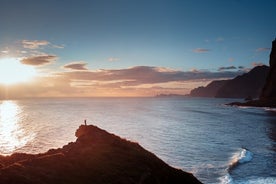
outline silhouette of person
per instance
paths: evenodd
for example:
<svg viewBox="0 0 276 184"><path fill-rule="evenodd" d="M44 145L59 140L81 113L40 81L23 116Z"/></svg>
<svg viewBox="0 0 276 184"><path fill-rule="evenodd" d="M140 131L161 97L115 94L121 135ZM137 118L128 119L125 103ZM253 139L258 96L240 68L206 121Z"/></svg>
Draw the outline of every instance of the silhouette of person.
<svg viewBox="0 0 276 184"><path fill-rule="evenodd" d="M84 123L85 127L87 125L86 120L85 118Z"/></svg>

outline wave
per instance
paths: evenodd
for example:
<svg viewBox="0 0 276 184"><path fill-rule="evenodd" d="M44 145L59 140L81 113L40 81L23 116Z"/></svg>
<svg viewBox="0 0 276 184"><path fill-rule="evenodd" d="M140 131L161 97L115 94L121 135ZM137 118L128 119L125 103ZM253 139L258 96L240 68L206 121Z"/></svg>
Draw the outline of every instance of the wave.
<svg viewBox="0 0 276 184"><path fill-rule="evenodd" d="M229 162L227 169L226 168L227 173L226 175L220 178L220 183L223 184L235 184L238 182L234 182L232 176L231 178L230 171L232 170L240 164L247 163L245 162L250 162L253 158L253 153L248 150L244 148L240 148L237 152L234 153Z"/></svg>
<svg viewBox="0 0 276 184"><path fill-rule="evenodd" d="M272 112L276 112L276 108L272 108L266 107L263 109L266 111Z"/></svg>
<svg viewBox="0 0 276 184"><path fill-rule="evenodd" d="M250 161L253 159L253 153L248 150L244 148L241 148L240 150L233 154L229 163L228 170L229 171L235 168L238 164L242 164Z"/></svg>
<svg viewBox="0 0 276 184"><path fill-rule="evenodd" d="M233 184L275 184L276 182L276 178L274 177L269 177L265 178L253 178L248 180L242 181L237 181Z"/></svg>
<svg viewBox="0 0 276 184"><path fill-rule="evenodd" d="M233 181L233 180L230 174L228 172L226 175L220 178L220 184L234 184Z"/></svg>

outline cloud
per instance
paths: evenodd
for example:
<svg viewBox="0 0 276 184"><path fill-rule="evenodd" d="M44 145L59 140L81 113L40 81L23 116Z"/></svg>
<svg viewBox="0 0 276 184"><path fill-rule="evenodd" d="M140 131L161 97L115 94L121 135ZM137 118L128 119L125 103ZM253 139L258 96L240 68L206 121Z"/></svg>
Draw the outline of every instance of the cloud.
<svg viewBox="0 0 276 184"><path fill-rule="evenodd" d="M6 54L10 53L9 52L8 50L2 50L1 53Z"/></svg>
<svg viewBox="0 0 276 184"><path fill-rule="evenodd" d="M264 63L260 62L253 62L250 64L254 67L259 66L261 66L266 65Z"/></svg>
<svg viewBox="0 0 276 184"><path fill-rule="evenodd" d="M238 69L245 69L245 67L243 66L238 66Z"/></svg>
<svg viewBox="0 0 276 184"><path fill-rule="evenodd" d="M50 44L51 43L45 40L22 40L23 47L29 49L37 49L42 46L45 46Z"/></svg>
<svg viewBox="0 0 276 184"><path fill-rule="evenodd" d="M57 59L57 56L53 55L42 55L38 56L34 56L22 59L21 62L23 64L29 65L38 66L49 64L53 62Z"/></svg>
<svg viewBox="0 0 276 184"><path fill-rule="evenodd" d="M234 60L235 59L231 57L228 59L229 62L233 62Z"/></svg>
<svg viewBox="0 0 276 184"><path fill-rule="evenodd" d="M66 46L64 45L56 45L52 44L50 45L54 48L62 49Z"/></svg>
<svg viewBox="0 0 276 184"><path fill-rule="evenodd" d="M210 49L201 48L197 48L193 50L193 52L198 53L205 53L210 51Z"/></svg>
<svg viewBox="0 0 276 184"><path fill-rule="evenodd" d="M230 71L212 72L204 70L188 71L173 70L173 69L163 67L141 66L137 66L129 68L106 70L73 70L55 73L51 76L44 76L38 77L29 83L9 87L9 93L10 97L62 97L107 96L153 96L157 94L163 93L167 94L171 93L176 94L187 94L192 89L199 86L203 86L213 80L231 78L235 77L243 73L242 71Z"/></svg>
<svg viewBox="0 0 276 184"><path fill-rule="evenodd" d="M223 42L224 40L224 38L222 37L218 37L216 40L216 42Z"/></svg>
<svg viewBox="0 0 276 184"><path fill-rule="evenodd" d="M92 81L102 82L111 81L116 81L114 82L118 87L125 86L132 86L144 84L166 83L167 82L186 81L198 79L205 79L228 78L232 78L241 73L238 72L232 72L226 71L218 72L200 71L194 72L196 71L181 71L169 69L165 71L163 67L139 66L130 68L124 69L110 70L88 71L75 71L60 73L58 74L65 76L71 80Z"/></svg>
<svg viewBox="0 0 276 184"><path fill-rule="evenodd" d="M256 51L257 52L270 51L271 48L257 48Z"/></svg>
<svg viewBox="0 0 276 184"><path fill-rule="evenodd" d="M119 61L121 59L116 57L115 57L112 57L108 58L108 61L111 62Z"/></svg>
<svg viewBox="0 0 276 184"><path fill-rule="evenodd" d="M61 49L65 47L65 45L57 45L53 44L50 42L46 40L22 40L22 42L21 42L24 48L31 49L38 49L42 47L43 46L49 46L55 48Z"/></svg>
<svg viewBox="0 0 276 184"><path fill-rule="evenodd" d="M195 68L193 68L189 70L191 71L189 72L198 73L201 71Z"/></svg>
<svg viewBox="0 0 276 184"><path fill-rule="evenodd" d="M87 63L81 61L79 62L72 62L67 64L63 66L65 69L78 70L88 70L86 67Z"/></svg>
<svg viewBox="0 0 276 184"><path fill-rule="evenodd" d="M218 68L218 72L219 71L231 70L238 69L234 66L229 66L227 67L222 67Z"/></svg>

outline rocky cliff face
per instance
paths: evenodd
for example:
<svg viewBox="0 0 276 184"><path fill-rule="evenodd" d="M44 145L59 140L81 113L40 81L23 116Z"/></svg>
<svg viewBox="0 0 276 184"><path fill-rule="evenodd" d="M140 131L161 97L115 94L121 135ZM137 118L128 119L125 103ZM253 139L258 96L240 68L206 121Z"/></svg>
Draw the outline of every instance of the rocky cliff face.
<svg viewBox="0 0 276 184"><path fill-rule="evenodd" d="M62 148L50 150L45 153L32 155L30 154L14 154L8 157L0 156L0 183L15 184L19 183L30 184L91 184L89 183L98 184L106 183L111 184L115 183L126 184L153 184L178 183L201 184L192 174L171 167L151 153L142 148L139 144L130 142L107 132L95 126L89 125L90 126L81 125L76 133L77 138L76 142L70 143Z"/></svg>
<svg viewBox="0 0 276 184"><path fill-rule="evenodd" d="M216 96L214 97L221 98L245 98L247 97L258 98L262 91L262 89L265 83L267 75L268 75L269 67L264 65L262 66L257 66L247 73L244 74L236 77L234 79L230 80L218 90Z"/></svg>
<svg viewBox="0 0 276 184"><path fill-rule="evenodd" d="M260 100L276 100L276 38L272 43L272 47L270 55L270 61L269 59L270 68L269 73L267 77L266 82L263 89L261 94L260 96Z"/></svg>
<svg viewBox="0 0 276 184"><path fill-rule="evenodd" d="M270 65L268 75L265 82L264 86L258 100L254 100L243 103L239 102L234 102L227 105L247 106L264 107L271 107L275 108L276 106L276 38L272 43L272 48L271 50L269 63Z"/></svg>
<svg viewBox="0 0 276 184"><path fill-rule="evenodd" d="M203 86L194 89L190 92L190 96L197 97L215 97L217 93L218 90L228 82L228 80L216 80L218 81L213 81L205 87L201 87Z"/></svg>
<svg viewBox="0 0 276 184"><path fill-rule="evenodd" d="M262 66L258 66L254 68L250 71L249 72L242 75L238 76L233 79L228 80L214 81L205 87L200 87L195 89L191 91L190 95L192 96L205 97L228 98L244 98L248 97L257 98L261 93L261 92L266 80L266 76L267 76L269 71L269 67L264 65Z"/></svg>

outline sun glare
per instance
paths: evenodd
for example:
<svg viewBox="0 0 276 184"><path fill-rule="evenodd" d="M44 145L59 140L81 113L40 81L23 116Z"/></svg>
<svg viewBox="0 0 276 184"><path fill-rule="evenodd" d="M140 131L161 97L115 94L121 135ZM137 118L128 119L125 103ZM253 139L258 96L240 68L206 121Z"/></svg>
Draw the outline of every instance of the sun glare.
<svg viewBox="0 0 276 184"><path fill-rule="evenodd" d="M0 145L0 154L3 155L8 155L14 152L15 150L20 148L24 146L32 139L33 139L33 135L27 135L24 128L20 124L20 118L21 108L15 102L11 101L1 101L0 104L0 138L1 136Z"/></svg>
<svg viewBox="0 0 276 184"><path fill-rule="evenodd" d="M29 66L21 64L19 60L15 58L2 58L4 59L0 59L0 83L2 84L9 85L18 83L22 82L26 82L32 79L36 74L36 70L31 66Z"/></svg>

